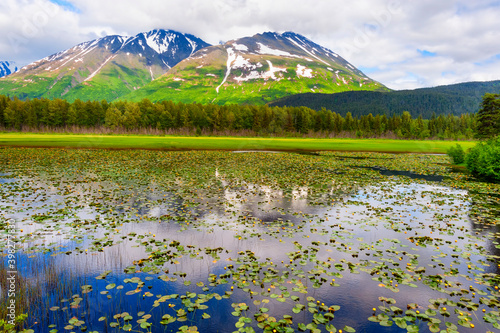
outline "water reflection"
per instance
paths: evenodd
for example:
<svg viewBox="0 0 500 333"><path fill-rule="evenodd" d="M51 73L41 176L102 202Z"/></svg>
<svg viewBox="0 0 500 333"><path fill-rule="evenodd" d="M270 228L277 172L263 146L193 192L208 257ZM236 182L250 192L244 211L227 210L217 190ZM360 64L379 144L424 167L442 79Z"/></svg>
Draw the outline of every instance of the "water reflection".
<svg viewBox="0 0 500 333"><path fill-rule="evenodd" d="M253 301L271 300L266 305L269 314L278 319L290 314L295 304L309 305L311 297L327 306L340 305L332 324L339 328L349 325L359 332L400 332L396 325L387 328L366 320L381 303L379 297L395 298L397 306L403 309L414 302L422 312L426 310L430 299L446 297L457 301L461 298L441 290L459 292L475 277L469 273L471 264L478 271L495 272L495 266L482 265L486 255L498 256L498 250L489 239L478 237L475 231L479 226L473 224L468 216L470 206L466 192L424 182L385 182L340 196L333 196L334 183L312 205L308 187L296 187L289 192L263 185L244 184L234 187L217 169L215 177L221 184L215 192L191 191L187 198L178 189L151 190L150 185L132 190L117 190L109 183L78 184L66 195L54 191L30 194L33 210L29 212L21 209L11 212L9 218L17 219L24 236L21 247L19 272L34 286L44 286L31 310L30 324L39 332L49 332L53 324L61 331L74 316L82 320L89 330L116 332L118 328L108 326L114 315L127 312L133 316L135 325L141 311L151 314L152 332L166 331L159 323L165 314L178 315L175 311L185 306L180 298L173 298L157 306L155 301L166 295L211 294L228 295L228 298L210 298L206 311L188 312L187 321L168 324L168 330L195 324L201 332L233 332L238 318L231 315L237 302L251 305L250 318L262 306L253 306ZM307 310L293 315L295 322L312 322L313 314ZM431 276L441 276L445 287L435 288ZM486 285L475 284L476 291L494 295ZM286 293L296 296L297 300L275 301ZM30 180L38 188L44 188L44 179ZM0 205L10 205L20 202L10 197ZM69 214L53 214L71 206ZM416 324L426 330L427 322L420 320ZM211 315L211 320L202 320L202 312ZM112 192L113 196L103 197L101 190ZM50 212L48 219L33 218ZM211 276L222 282L211 285ZM128 281L138 277L143 284ZM70 198L75 199L73 206L67 205ZM95 279L107 271L105 279ZM168 276L168 281L161 280L158 276Z"/></svg>
<svg viewBox="0 0 500 333"><path fill-rule="evenodd" d="M396 176L401 176L408 177L411 179L419 179L428 181L433 182L442 182L444 178L443 176L437 175L429 175L419 174L409 171L393 170L389 170L384 168L378 167L373 167L353 166L356 168L368 169L372 170L377 171L383 176L389 176L387 177Z"/></svg>

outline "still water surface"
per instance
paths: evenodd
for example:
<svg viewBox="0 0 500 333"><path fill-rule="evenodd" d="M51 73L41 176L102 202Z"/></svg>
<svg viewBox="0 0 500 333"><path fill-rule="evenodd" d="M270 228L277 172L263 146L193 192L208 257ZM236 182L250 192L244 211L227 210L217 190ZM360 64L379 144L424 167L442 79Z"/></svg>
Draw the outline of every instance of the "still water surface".
<svg viewBox="0 0 500 333"><path fill-rule="evenodd" d="M30 202L29 209L22 209L21 197L5 199L0 204L8 213L3 217L16 223L20 240L17 257L19 274L29 287L30 298L28 326L36 332L79 331L117 332L123 330L161 332L177 331L181 326L196 326L200 332L232 332L238 329L240 317L253 319L243 327L257 328L257 316L274 317L270 322L291 319L290 329L298 330L297 323L319 322L317 330L353 329L359 332L406 332L394 323L387 327L367 319L385 312L390 318L403 317L406 310L424 312L433 304L428 301L442 298L435 317L443 330L447 321L457 325L461 311L472 317L487 306L479 303L480 296L496 300L498 293L477 279L477 274L499 273L492 256L499 256L498 249L476 229L468 216L470 203L466 191L447 187L437 182L389 178L331 200L328 193L311 203L307 187L296 187L289 196L279 189L248 184L237 187L226 186L224 176L217 170L214 177L222 183L221 191L189 193L192 200L186 200L175 191L139 187L125 193L106 182L83 185L75 183L70 196L48 186L43 179L1 179L2 183L30 182L34 190L21 196ZM429 318L418 318L411 324L429 332ZM478 305L469 309L456 306L464 297ZM101 189L117 191L114 199L98 197ZM480 331L495 330L489 324L475 321ZM162 326L166 314L179 320ZM396 304L383 303L379 297L392 298ZM446 305L452 314L448 316L439 313ZM234 312L244 302L249 309ZM306 306L297 313L293 310L297 304ZM334 319L323 317L327 313L334 313ZM386 311L393 304L398 310Z"/></svg>

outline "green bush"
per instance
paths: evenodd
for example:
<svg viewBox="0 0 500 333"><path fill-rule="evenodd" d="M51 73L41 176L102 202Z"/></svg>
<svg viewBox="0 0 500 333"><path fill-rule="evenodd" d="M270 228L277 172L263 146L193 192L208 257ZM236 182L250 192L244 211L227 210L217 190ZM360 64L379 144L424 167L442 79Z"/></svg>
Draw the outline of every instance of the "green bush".
<svg viewBox="0 0 500 333"><path fill-rule="evenodd" d="M448 155L451 159L454 164L461 164L465 162L465 153L461 145L457 144L454 146L450 147L448 151L447 152Z"/></svg>
<svg viewBox="0 0 500 333"><path fill-rule="evenodd" d="M466 167L471 174L478 178L494 182L500 182L500 137L485 142L481 142L471 149L466 158Z"/></svg>

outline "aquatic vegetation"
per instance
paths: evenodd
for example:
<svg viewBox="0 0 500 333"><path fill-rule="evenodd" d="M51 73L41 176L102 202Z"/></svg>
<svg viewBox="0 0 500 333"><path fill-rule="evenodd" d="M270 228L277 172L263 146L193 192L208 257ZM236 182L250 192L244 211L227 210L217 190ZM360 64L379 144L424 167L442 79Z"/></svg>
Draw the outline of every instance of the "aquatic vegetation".
<svg viewBox="0 0 500 333"><path fill-rule="evenodd" d="M319 332L392 331L396 326L403 331L459 332L464 327L486 332L500 329L500 272L499 185L480 182L465 174L452 172L446 156L407 154L355 153L320 153L316 155L224 152L214 151L181 152L30 149L0 148L0 223L5 231L7 224L15 224L19 271L29 286L42 286L27 293L30 304L26 326L38 332L116 332L120 331L151 332L175 331L183 332L242 331L285 332L306 331Z"/></svg>
<svg viewBox="0 0 500 333"><path fill-rule="evenodd" d="M488 181L500 183L500 137L490 139L486 142L481 142L472 148L470 150L465 160L468 171L472 173L476 177L484 179Z"/></svg>

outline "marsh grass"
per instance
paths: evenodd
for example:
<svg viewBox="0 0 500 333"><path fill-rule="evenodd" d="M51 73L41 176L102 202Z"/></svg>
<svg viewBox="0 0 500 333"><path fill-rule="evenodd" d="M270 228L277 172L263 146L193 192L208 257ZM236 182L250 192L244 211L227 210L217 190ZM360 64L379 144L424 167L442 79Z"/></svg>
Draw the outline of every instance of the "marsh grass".
<svg viewBox="0 0 500 333"><path fill-rule="evenodd" d="M16 316L29 312L30 304L32 304L33 296L36 292L36 288L32 288L27 282L26 278L23 277L16 274L15 277L15 297L14 297L16 309ZM9 298L9 284L8 279L12 275L8 273L8 269L3 260L0 263L0 318L6 319L9 312L8 306L12 298ZM19 323L15 328L19 330L23 328L21 323Z"/></svg>
<svg viewBox="0 0 500 333"><path fill-rule="evenodd" d="M37 260L25 260L26 267L22 269L25 275L16 274L15 293L16 315L27 314L28 317L34 319L35 323L50 315L50 309L54 301L66 298L71 298L74 292L74 284L78 282L76 276L69 274L64 275L61 268L57 268L53 261L44 257L42 257ZM7 279L10 275L4 261L0 262L0 285L1 289L0 298L0 318L5 318L8 313L7 305L9 301ZM15 328L19 330L25 328L22 322Z"/></svg>
<svg viewBox="0 0 500 333"><path fill-rule="evenodd" d="M198 136L215 137L244 137L253 138L257 137L270 138L326 138L333 139L337 138L356 139L373 139L406 140L401 138L394 132L388 131L379 135L372 133L360 136L354 131L329 132L325 131L311 131L305 133L282 131L275 132L263 131L257 131L245 129L237 130L214 130L202 129L194 127L186 127L175 129L162 130L154 127L131 129L120 127L112 129L105 126L88 127L76 126L76 125L60 127L47 126L43 125L35 127L23 125L19 129L0 126L0 133L28 133L51 134L70 134L93 135L130 135L153 136L181 136L194 137ZM472 141L468 140L442 139L436 136L427 138L420 141L432 141L436 140L445 141Z"/></svg>

